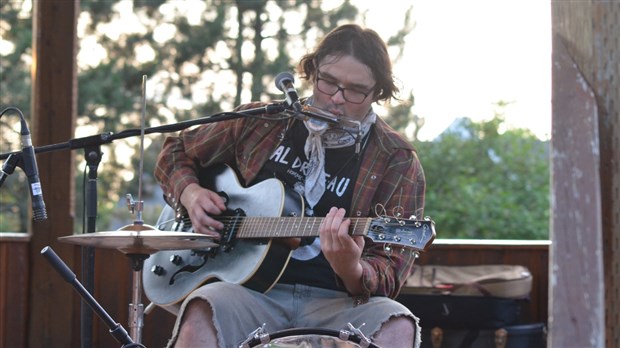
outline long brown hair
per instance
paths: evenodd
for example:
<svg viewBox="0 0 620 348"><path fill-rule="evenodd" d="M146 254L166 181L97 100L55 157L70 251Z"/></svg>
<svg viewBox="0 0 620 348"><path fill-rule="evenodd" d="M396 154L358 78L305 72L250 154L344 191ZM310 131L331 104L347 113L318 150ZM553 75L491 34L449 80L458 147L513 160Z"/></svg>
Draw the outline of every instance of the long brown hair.
<svg viewBox="0 0 620 348"><path fill-rule="evenodd" d="M386 101L395 97L399 90L394 81L392 69L392 64L388 53L386 44L374 30L361 27L355 24L346 24L338 27L329 32L319 43L314 51L303 56L299 63L298 68L302 78L310 80L315 78L318 65L326 56L342 56L349 55L355 58L365 65L369 67L376 82L373 94L375 101L380 100Z"/></svg>

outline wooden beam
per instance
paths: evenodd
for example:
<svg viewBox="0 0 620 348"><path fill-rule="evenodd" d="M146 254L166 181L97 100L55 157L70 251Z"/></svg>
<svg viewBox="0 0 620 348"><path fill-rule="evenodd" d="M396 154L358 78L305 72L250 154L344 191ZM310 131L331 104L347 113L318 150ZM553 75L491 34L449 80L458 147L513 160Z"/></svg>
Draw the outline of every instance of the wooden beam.
<svg viewBox="0 0 620 348"><path fill-rule="evenodd" d="M551 223L552 248L550 254L550 302L549 339L550 347L603 347L605 342L604 289L602 250L601 191L598 122L598 112L594 93L568 53L560 36L555 36L553 43L553 67L552 164L552 207L553 215Z"/></svg>
<svg viewBox="0 0 620 348"><path fill-rule="evenodd" d="M552 28L554 45L553 62L553 132L554 149L554 165L559 165L558 171L567 170L562 177L569 184L571 176L581 175L581 180L573 180L579 197L566 195L567 186L558 185L553 187L554 200L557 204L553 219L571 230L567 236L562 229L554 227L554 234L559 240L553 240L552 254L556 248L558 254L571 251L558 242L577 244L587 238L581 251L585 259L578 262L568 260L568 255L563 255L565 262L551 264L551 276L565 272L573 276L572 283L564 284L575 288L564 293L581 291L593 307L578 304L588 311L571 320L585 321L594 318L595 322L591 323L592 331L581 325L582 330L575 331L569 319L562 316L561 308L575 306L575 298L554 298L555 308L550 309L554 320L562 320L566 326L551 327L550 336L555 343L561 334L564 341L574 345L582 342L590 347L604 347L615 348L620 346L620 282L620 68L617 58L620 54L620 1L552 1ZM598 179L599 192L587 191L587 187L578 185L584 182L594 184ZM578 234L574 231L589 223L596 223L595 216L601 221ZM601 290L604 294L602 314L598 303ZM589 342L570 340L579 337L584 339L589 335ZM578 264L586 274L572 269ZM599 328L601 315L604 317L604 328ZM569 276L565 273L560 276L567 281ZM586 281L592 282L586 287L580 285ZM578 218L580 225L571 225ZM575 166L567 166L571 160ZM573 257L579 257L579 253L573 253ZM559 347L562 343L552 344Z"/></svg>
<svg viewBox="0 0 620 348"><path fill-rule="evenodd" d="M37 154L39 174L48 216L46 221L32 224L32 236L30 248L30 268L28 343L29 347L79 347L79 318L75 309L79 304L79 298L72 287L53 269L40 253L45 246L51 246L70 268L75 269L74 247L57 241L58 237L73 234L74 202L74 157L70 150L63 150ZM33 1L33 21L32 120L31 131L35 148L45 145L65 143L74 137L77 97L76 56L78 0L70 1Z"/></svg>

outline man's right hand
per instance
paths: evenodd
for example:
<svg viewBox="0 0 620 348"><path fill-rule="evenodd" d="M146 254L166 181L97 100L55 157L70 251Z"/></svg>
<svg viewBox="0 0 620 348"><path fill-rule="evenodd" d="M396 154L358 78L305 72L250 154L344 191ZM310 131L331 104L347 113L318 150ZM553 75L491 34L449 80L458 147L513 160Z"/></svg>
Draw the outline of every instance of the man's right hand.
<svg viewBox="0 0 620 348"><path fill-rule="evenodd" d="M223 198L215 192L202 187L195 183L187 186L181 194L180 199L182 205L186 208L192 223L195 232L210 235L214 234L213 230L222 230L224 227L223 223L211 217L213 215L220 215L226 208Z"/></svg>

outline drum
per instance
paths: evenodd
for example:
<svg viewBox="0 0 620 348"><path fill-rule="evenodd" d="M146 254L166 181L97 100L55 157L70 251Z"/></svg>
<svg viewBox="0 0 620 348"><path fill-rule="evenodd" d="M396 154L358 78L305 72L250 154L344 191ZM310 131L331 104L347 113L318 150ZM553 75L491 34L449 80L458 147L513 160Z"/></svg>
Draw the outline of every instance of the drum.
<svg viewBox="0 0 620 348"><path fill-rule="evenodd" d="M327 348L349 348L362 347L379 348L379 347L354 333L347 330L341 330L341 331L325 329L304 328L298 329L289 329L269 334L257 334L247 340L238 347L243 348L257 347L264 348L312 348L316 347Z"/></svg>

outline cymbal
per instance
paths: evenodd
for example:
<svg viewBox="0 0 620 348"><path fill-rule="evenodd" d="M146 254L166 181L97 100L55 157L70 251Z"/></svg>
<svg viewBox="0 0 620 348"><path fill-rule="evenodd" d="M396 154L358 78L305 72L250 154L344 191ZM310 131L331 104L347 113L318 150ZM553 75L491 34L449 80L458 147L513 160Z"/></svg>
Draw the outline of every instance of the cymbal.
<svg viewBox="0 0 620 348"><path fill-rule="evenodd" d="M161 231L147 225L130 225L122 228L118 231L109 231L89 233L60 237L58 239L59 241L78 245L105 248L117 249L126 254L152 254L161 250L194 249L198 249L216 246L219 245L213 241L214 236L188 232Z"/></svg>

